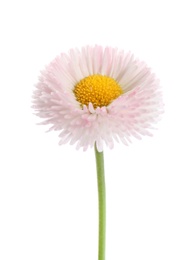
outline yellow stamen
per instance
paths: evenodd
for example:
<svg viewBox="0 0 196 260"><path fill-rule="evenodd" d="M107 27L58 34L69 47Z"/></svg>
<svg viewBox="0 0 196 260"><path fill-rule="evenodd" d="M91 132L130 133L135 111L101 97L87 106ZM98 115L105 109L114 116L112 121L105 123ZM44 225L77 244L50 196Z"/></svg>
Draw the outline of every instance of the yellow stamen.
<svg viewBox="0 0 196 260"><path fill-rule="evenodd" d="M77 84L76 85L73 91L76 97L77 101L81 103L83 105L87 105L91 102L95 108L109 105L112 101L118 97L123 93L122 89L118 83L112 78L105 76L96 74L87 77L83 79Z"/></svg>

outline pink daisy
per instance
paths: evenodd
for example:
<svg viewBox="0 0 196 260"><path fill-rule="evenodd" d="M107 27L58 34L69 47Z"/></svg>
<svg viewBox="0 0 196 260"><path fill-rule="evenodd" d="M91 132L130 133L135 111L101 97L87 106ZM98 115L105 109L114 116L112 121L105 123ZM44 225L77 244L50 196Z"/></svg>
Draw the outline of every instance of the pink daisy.
<svg viewBox="0 0 196 260"><path fill-rule="evenodd" d="M41 72L40 78L33 95L33 106L38 116L46 120L41 124L52 124L50 130L60 130L60 144L70 143L71 144L76 144L77 149L81 147L85 150L89 147L93 147L95 143L99 152L103 151L104 144L113 149L114 141L120 141L127 145L133 136L140 139L142 135L152 135L150 131L162 112L163 108L162 97L158 80L145 63L135 59L131 53L126 53L115 48L97 46L91 47L82 47L81 51L77 49L71 49L68 54L63 53L48 65L45 70Z"/></svg>

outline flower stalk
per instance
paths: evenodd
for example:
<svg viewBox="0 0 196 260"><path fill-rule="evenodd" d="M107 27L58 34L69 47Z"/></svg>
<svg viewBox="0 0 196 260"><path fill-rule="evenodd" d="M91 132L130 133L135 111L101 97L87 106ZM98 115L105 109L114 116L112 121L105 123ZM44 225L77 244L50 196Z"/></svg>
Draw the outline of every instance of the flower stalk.
<svg viewBox="0 0 196 260"><path fill-rule="evenodd" d="M99 230L98 249L98 260L105 260L105 249L106 235L105 237L106 231L106 194L105 185L104 166L104 159L103 152L98 152L96 145L95 146L95 155L96 159L97 175L98 195L99 215Z"/></svg>

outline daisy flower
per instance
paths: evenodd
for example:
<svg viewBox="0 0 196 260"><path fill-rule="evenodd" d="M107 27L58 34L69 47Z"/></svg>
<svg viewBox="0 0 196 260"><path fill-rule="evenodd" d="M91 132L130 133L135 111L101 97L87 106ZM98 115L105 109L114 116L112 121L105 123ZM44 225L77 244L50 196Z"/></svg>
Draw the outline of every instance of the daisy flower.
<svg viewBox="0 0 196 260"><path fill-rule="evenodd" d="M106 204L103 149L105 145L111 148L114 146L114 141L120 141L127 145L133 137L140 139L144 135L152 135L150 131L159 118L163 110L163 105L159 82L145 63L135 59L131 53L126 53L115 48L96 46L91 47L87 46L80 50L76 49L71 49L68 54L63 53L51 62L42 72L33 95L33 106L38 116L45 119L41 124L51 124L50 130L60 130L60 144L70 143L75 144L77 148L87 149L94 146L97 169L97 175L99 206L99 229L98 260L105 260L105 256Z"/></svg>
<svg viewBox="0 0 196 260"><path fill-rule="evenodd" d="M42 72L33 95L33 106L38 116L45 119L41 124L51 124L50 130L60 130L60 144L70 143L71 144L76 144L76 147L85 150L96 145L98 152L102 152L105 145L111 148L114 146L114 141L120 141L126 145L131 141L132 137L140 139L144 135L152 135L150 131L162 112L163 105L159 82L145 63L138 60L129 52L127 53L116 48L96 46L85 46L81 50L75 49L71 49L68 54L63 53L52 61Z"/></svg>

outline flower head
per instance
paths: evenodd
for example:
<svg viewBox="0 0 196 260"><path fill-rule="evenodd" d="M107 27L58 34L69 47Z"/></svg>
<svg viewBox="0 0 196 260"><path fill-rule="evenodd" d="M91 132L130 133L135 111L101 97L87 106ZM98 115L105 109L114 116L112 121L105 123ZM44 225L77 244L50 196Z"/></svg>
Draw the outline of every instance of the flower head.
<svg viewBox="0 0 196 260"><path fill-rule="evenodd" d="M60 130L60 144L70 143L71 144L77 144L77 148L81 147L85 150L96 143L98 151L102 151L104 144L112 148L114 144L114 140L128 144L133 136L140 139L142 135L151 135L150 130L161 114L163 106L159 83L146 64L135 59L131 53L126 53L115 48L96 46L92 47L86 46L81 51L72 48L68 54L63 53L48 65L45 70L41 72L40 78L33 95L33 106L38 116L46 120L41 124L52 124L50 130Z"/></svg>

